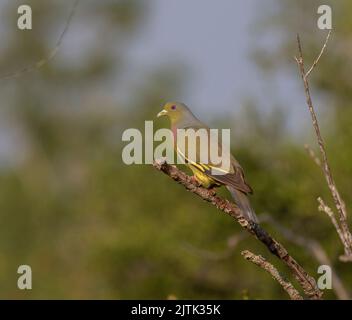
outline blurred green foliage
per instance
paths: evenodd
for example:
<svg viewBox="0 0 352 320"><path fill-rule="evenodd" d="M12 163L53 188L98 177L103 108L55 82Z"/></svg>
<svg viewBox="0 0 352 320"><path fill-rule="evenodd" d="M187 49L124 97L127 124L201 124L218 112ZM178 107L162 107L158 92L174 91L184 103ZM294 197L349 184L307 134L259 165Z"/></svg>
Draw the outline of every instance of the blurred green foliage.
<svg viewBox="0 0 352 320"><path fill-rule="evenodd" d="M267 274L241 257L240 250L247 249L265 256L290 278L289 272L256 241L249 236L229 251L229 239L243 232L233 220L189 193L150 166L125 166L121 159L121 135L124 129L132 127L143 128L144 120L152 120L164 101L182 92L183 73L174 65L162 66L152 74L142 74L139 84L130 86L128 103L111 94L123 81L124 67L128 62L127 49L147 16L149 8L144 1L84 1L70 29L88 30L93 39L86 48L80 48L79 37L68 38L60 51L67 59L57 58L38 71L2 83L0 89L1 98L0 125L6 124L8 139L14 134L13 157L0 166L0 298L99 298L166 298L172 294L179 298L270 299L287 299L286 293ZM346 286L351 290L352 277L349 265L337 261L342 248L334 229L326 216L318 212L316 197L321 196L331 204L330 197L321 172L304 151L302 141L314 142L311 128L301 135L302 139L298 141L286 132L284 112L275 111L265 118L249 103L241 117L231 119L226 115L212 123L221 127L232 127L237 134L233 151L245 169L249 181L255 190L252 202L258 214L269 213L283 225L297 233L317 240L323 245ZM335 9L345 13L344 18L334 20L336 27L328 54L324 56L312 79L316 90L328 96L333 110L323 130L333 171L348 208L352 200L350 185L352 150L349 146L352 139L350 97L351 76L347 38L351 35L351 3L347 0L341 0ZM29 1L36 19L33 32L9 32L0 55L0 69L3 74L42 58L52 47L72 2L34 1ZM315 9L315 2L280 1L276 9L281 8L268 27L277 28L285 35L301 32L308 62L317 54L323 37L320 30L318 36L300 22L308 20L294 18ZM302 248L291 244L269 225L264 226L282 242L311 275L317 277L318 262ZM274 60L270 62L271 52L259 54L271 69L292 58L295 43L293 36L285 39ZM17 267L27 263L33 268L33 291L17 290ZM16 19L17 3L12 1L1 6L1 24L11 27ZM155 123L156 128L169 125L161 120ZM333 291L326 291L326 297L335 298ZM71 50L76 52L73 59L66 53Z"/></svg>

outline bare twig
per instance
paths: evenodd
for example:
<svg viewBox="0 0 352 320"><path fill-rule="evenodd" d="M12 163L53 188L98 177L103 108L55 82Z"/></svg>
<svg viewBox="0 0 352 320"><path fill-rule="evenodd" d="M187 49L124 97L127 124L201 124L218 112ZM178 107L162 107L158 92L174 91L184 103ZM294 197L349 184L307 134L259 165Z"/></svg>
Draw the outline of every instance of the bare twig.
<svg viewBox="0 0 352 320"><path fill-rule="evenodd" d="M282 287L288 294L290 296L291 300L303 300L303 299L299 292L295 289L291 283L283 278L275 267L264 258L262 256L253 254L253 253L247 250L241 252L241 253L246 260L250 261L263 269L269 273Z"/></svg>
<svg viewBox="0 0 352 320"><path fill-rule="evenodd" d="M321 162L320 160L311 147L307 144L304 145L306 151L307 151L308 154L317 165L318 167L322 168Z"/></svg>
<svg viewBox="0 0 352 320"><path fill-rule="evenodd" d="M39 69L45 65L54 58L57 54L61 46L63 40L69 29L71 23L74 16L80 0L75 0L71 9L68 17L66 20L65 25L57 41L55 46L50 52L47 56L36 62L30 65L26 66L19 70L6 74L0 76L0 81L2 80L6 80L19 77L20 76L26 73L28 73Z"/></svg>
<svg viewBox="0 0 352 320"><path fill-rule="evenodd" d="M305 70L302 47L299 35L297 35L297 41L299 56L294 58L298 65L304 86L307 106L311 115L313 125L316 135L322 159L322 166L325 177L339 215L339 228L342 232L344 240L342 242L344 246L344 256L340 258L345 261L352 261L352 236L347 223L347 214L345 205L336 186L329 164L325 147L324 141L321 134L320 129L310 94L310 89L308 80L308 76L317 64L319 61L327 45L331 32L329 32L321 52L315 60L311 68L306 73ZM338 228L336 232L339 232Z"/></svg>
<svg viewBox="0 0 352 320"><path fill-rule="evenodd" d="M282 234L284 238L296 245L300 246L310 254L322 265L328 265L332 267L332 276L334 283L333 289L337 297L341 300L349 300L350 296L344 285L342 281L332 266L332 263L323 247L315 240L298 234L296 232L286 228L280 224L268 214L261 214L260 217L260 221L265 222L269 222L271 226L272 226Z"/></svg>
<svg viewBox="0 0 352 320"><path fill-rule="evenodd" d="M319 203L319 208L318 206L319 211L326 213L330 219L336 230L344 247L347 248L349 247L348 239L347 239L343 230L342 230L340 225L336 219L334 213L330 207L326 205L322 198L318 197L320 198L317 199ZM340 256L340 260L344 262L347 262L352 261L352 255L345 255L347 254Z"/></svg>
<svg viewBox="0 0 352 320"><path fill-rule="evenodd" d="M327 46L332 30L329 31L324 44L318 56L313 63L313 64L307 72L306 71L305 77L307 78L313 70L319 61L323 54Z"/></svg>
<svg viewBox="0 0 352 320"><path fill-rule="evenodd" d="M331 208L325 204L325 203L322 198L318 197L319 207L318 206L319 211L326 213L331 220L332 223L337 231L338 234L344 246L346 246L347 245L346 240L340 227L335 217L335 215Z"/></svg>
<svg viewBox="0 0 352 320"><path fill-rule="evenodd" d="M316 281L304 270L302 266L298 264L294 258L290 256L286 249L260 226L252 221L248 221L244 216L239 208L232 203L216 195L215 191L204 188L196 184L196 182L192 178L181 171L174 166L167 164L165 160L158 160L154 162L154 167L166 174L174 180L184 186L188 190L202 198L233 218L246 230L253 235L267 247L271 253L278 257L281 261L289 267L292 273L301 286L308 297L312 299L321 299L322 293L317 286Z"/></svg>

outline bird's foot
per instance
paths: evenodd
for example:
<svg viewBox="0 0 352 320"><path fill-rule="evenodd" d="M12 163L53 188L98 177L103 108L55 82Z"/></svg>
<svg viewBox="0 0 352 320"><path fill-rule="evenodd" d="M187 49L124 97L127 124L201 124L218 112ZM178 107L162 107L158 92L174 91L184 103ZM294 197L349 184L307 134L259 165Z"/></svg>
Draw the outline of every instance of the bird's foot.
<svg viewBox="0 0 352 320"><path fill-rule="evenodd" d="M210 194L214 196L215 194L216 196L216 187L210 187L208 190Z"/></svg>
<svg viewBox="0 0 352 320"><path fill-rule="evenodd" d="M201 185L201 184L197 179L195 176L191 176L190 179L191 183L197 186L198 187L202 186Z"/></svg>

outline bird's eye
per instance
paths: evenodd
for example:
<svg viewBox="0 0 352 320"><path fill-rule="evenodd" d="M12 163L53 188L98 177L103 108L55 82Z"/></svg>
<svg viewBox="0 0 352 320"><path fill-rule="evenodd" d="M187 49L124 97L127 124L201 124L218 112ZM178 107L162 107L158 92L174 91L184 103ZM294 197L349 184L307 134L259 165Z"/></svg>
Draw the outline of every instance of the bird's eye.
<svg viewBox="0 0 352 320"><path fill-rule="evenodd" d="M174 106L173 104L171 107L172 110L175 110L176 108L175 104Z"/></svg>

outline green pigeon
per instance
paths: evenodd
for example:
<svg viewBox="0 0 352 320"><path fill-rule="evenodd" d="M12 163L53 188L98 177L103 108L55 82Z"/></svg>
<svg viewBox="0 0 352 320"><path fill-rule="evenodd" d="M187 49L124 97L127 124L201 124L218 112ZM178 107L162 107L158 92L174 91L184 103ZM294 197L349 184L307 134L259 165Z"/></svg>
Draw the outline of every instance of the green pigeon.
<svg viewBox="0 0 352 320"><path fill-rule="evenodd" d="M249 202L248 195L253 193L253 190L245 180L243 169L235 158L231 154L227 154L230 158L228 169L224 170L220 164L212 164L210 160L206 163L202 163L199 159L205 159L200 156L199 145L195 146L196 159L188 157L188 153L178 148L177 141L177 129L194 129L196 133L197 130L204 129L209 133L210 129L195 116L185 104L177 102L167 102L164 106L162 111L158 113L157 117L164 116L168 116L171 123L171 128L175 141L175 148L179 155L184 158L186 163L192 171L196 180L205 188L210 188L224 185L228 189L237 205L247 219L258 223L258 219ZM212 148L216 148L219 155L224 150L219 142L213 143L208 140L208 154ZM187 139L185 150L187 150Z"/></svg>

